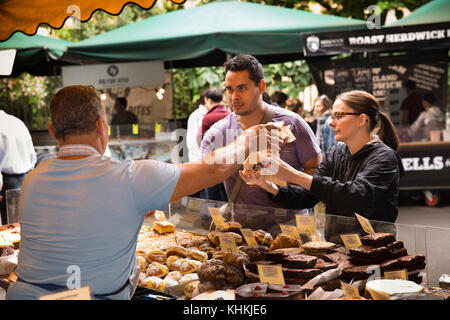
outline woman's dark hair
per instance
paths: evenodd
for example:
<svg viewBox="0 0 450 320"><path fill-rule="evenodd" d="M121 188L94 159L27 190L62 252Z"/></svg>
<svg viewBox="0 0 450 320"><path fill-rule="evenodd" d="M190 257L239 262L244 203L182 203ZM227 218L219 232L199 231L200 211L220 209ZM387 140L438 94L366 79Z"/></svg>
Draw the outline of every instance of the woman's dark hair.
<svg viewBox="0 0 450 320"><path fill-rule="evenodd" d="M378 135L383 142L394 150L398 150L399 144L399 139L395 127L387 114L381 111L380 105L375 97L371 94L364 91L356 90L346 92L339 95L335 100L340 100L346 104L349 107L357 112L364 113L369 117L370 131Z"/></svg>
<svg viewBox="0 0 450 320"><path fill-rule="evenodd" d="M430 104L434 104L435 100L435 97L433 93L426 93L423 98L423 100L424 100L430 103Z"/></svg>

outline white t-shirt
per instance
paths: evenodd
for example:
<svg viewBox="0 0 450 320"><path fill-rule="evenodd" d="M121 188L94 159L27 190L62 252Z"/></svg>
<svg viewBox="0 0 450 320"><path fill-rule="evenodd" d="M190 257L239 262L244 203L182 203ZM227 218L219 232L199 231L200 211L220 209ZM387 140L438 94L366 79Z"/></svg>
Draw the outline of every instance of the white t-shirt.
<svg viewBox="0 0 450 320"><path fill-rule="evenodd" d="M166 210L180 174L179 168L175 165L151 160L131 161L118 162L105 156L95 155L78 160L49 159L44 161L25 178L22 188L19 210L19 219L21 226L21 246L16 274L25 281L33 283L50 283L66 287L72 270L80 270L80 287L89 286L92 294L103 294L113 292L122 286L133 270L138 233L142 225L146 213L150 210ZM7 299L35 299L48 292L35 286L22 282L18 282L8 288ZM119 299L129 299L129 292L125 291L112 298Z"/></svg>
<svg viewBox="0 0 450 320"><path fill-rule="evenodd" d="M33 169L37 159L30 133L24 123L19 119L0 110L0 171L9 174L23 174Z"/></svg>
<svg viewBox="0 0 450 320"><path fill-rule="evenodd" d="M187 130L186 143L187 143L189 162L193 162L201 159L200 152L200 146L197 142L197 134L201 126L203 117L207 113L208 109L204 105L200 105L198 108L191 113L188 119Z"/></svg>

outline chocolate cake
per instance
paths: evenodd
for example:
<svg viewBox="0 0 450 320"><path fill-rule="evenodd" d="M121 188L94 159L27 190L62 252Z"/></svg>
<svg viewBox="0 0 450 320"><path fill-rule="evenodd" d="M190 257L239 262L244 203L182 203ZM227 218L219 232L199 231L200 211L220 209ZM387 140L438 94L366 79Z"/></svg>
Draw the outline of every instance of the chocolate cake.
<svg viewBox="0 0 450 320"><path fill-rule="evenodd" d="M311 279L318 275L322 273L323 272L319 269L311 268L302 269L298 269L282 268L283 274L285 278L304 279Z"/></svg>
<svg viewBox="0 0 450 320"><path fill-rule="evenodd" d="M246 253L250 259L251 262L256 261L264 260L265 258L265 252L269 252L269 248L265 246L260 245L256 246L249 246L245 245L240 248L240 251L242 251Z"/></svg>
<svg viewBox="0 0 450 320"><path fill-rule="evenodd" d="M286 257L291 254L298 254L303 253L303 249L299 248L284 248L282 249L278 249L267 252L265 252L265 259L268 260L273 261L280 262Z"/></svg>
<svg viewBox="0 0 450 320"><path fill-rule="evenodd" d="M391 259L384 262L380 263L380 267L382 272L389 271L397 270L401 269L401 265L399 261L395 259Z"/></svg>
<svg viewBox="0 0 450 320"><path fill-rule="evenodd" d="M371 263L375 263L384 261L390 258L390 251L386 248L388 247L375 247L365 245L358 247L349 249L350 255L353 257L363 258L371 261Z"/></svg>
<svg viewBox="0 0 450 320"><path fill-rule="evenodd" d="M402 248L397 250L391 251L391 257L393 258L397 258L401 257L406 256L408 255L407 250L406 248Z"/></svg>
<svg viewBox="0 0 450 320"><path fill-rule="evenodd" d="M420 269L425 268L425 256L423 255L406 255L408 256L404 256L397 259L400 263L401 268L406 268L409 270ZM415 268L413 269L408 269L410 268Z"/></svg>
<svg viewBox="0 0 450 320"><path fill-rule="evenodd" d="M373 235L368 235L361 237L361 241L363 245L371 246L376 247L386 246L388 244L396 241L395 236L391 234L387 233L376 233Z"/></svg>
<svg viewBox="0 0 450 320"><path fill-rule="evenodd" d="M395 241L395 242L387 244L388 249L392 251L398 250L404 248L404 244L403 241Z"/></svg>
<svg viewBox="0 0 450 320"><path fill-rule="evenodd" d="M341 275L340 278L341 279L346 282L349 283L353 280L354 281L361 280L365 280L369 278L372 274L373 272L370 271L371 268L373 268L373 265L363 265L361 266L355 266L343 270Z"/></svg>
<svg viewBox="0 0 450 320"><path fill-rule="evenodd" d="M327 262L319 258L318 258L314 267L314 268L319 269L322 271L326 271L331 269L335 269L338 268L338 264L334 262Z"/></svg>
<svg viewBox="0 0 450 320"><path fill-rule="evenodd" d="M307 268L311 268L316 264L317 258L315 257L302 254L292 254L282 259L281 263L283 267L297 269Z"/></svg>

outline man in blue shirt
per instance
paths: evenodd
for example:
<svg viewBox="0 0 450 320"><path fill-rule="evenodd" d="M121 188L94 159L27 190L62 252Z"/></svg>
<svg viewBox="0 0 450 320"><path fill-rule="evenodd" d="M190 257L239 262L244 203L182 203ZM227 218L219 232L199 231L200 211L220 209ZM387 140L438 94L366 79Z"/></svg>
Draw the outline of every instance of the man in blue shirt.
<svg viewBox="0 0 450 320"><path fill-rule="evenodd" d="M19 212L21 231L21 245L16 272L19 280L8 288L7 299L35 299L58 290L71 289L74 284L80 287L89 286L93 297L103 299L130 299L136 287L139 270L135 255L138 234L146 212L157 209L165 210L169 203L207 187L219 183L239 168L239 164L227 164L226 157L234 157L240 152L249 152L245 148L249 133L244 132L234 143L211 154L209 161L175 165L151 160L119 162L103 156L108 140L108 127L105 109L97 92L90 86L70 86L62 89L53 97L50 105L51 121L49 132L59 143L59 152L56 158L45 160L25 178L22 188Z"/></svg>

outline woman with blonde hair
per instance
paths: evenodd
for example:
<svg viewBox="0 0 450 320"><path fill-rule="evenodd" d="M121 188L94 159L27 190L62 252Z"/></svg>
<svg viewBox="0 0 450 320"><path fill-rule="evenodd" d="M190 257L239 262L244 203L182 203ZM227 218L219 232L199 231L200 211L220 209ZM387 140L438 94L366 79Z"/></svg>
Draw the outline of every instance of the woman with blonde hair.
<svg viewBox="0 0 450 320"><path fill-rule="evenodd" d="M395 222L398 214L398 201L399 181L404 171L401 160L396 151L399 145L399 140L394 126L388 116L381 111L379 103L374 96L364 91L355 90L341 94L336 99L333 106L331 126L335 135L335 140L343 142L333 146L326 152L320 165L312 176L296 170L281 160L269 155L263 159L263 167L279 168L274 176L288 183L288 187L279 187L271 182L266 181L257 171L245 176L241 171L242 178L248 183L256 184L268 191L282 208L292 209L311 208L321 200L326 206L326 213L339 216L355 217L354 212L372 220L391 222ZM340 242L339 235L348 232L359 232L362 228L354 224L352 220L341 223L342 219L328 219L325 231L326 238L330 241Z"/></svg>

